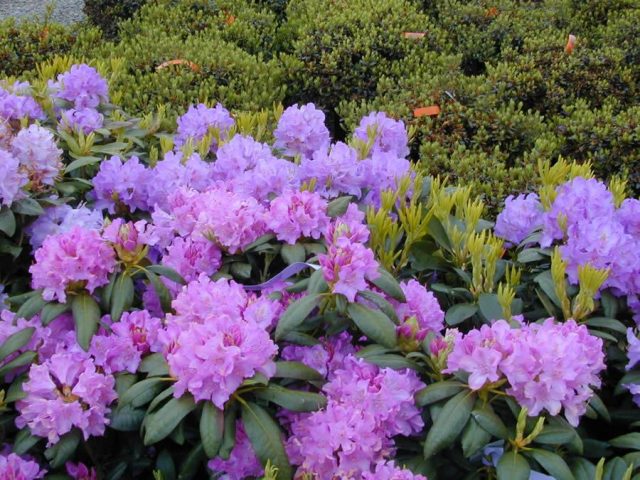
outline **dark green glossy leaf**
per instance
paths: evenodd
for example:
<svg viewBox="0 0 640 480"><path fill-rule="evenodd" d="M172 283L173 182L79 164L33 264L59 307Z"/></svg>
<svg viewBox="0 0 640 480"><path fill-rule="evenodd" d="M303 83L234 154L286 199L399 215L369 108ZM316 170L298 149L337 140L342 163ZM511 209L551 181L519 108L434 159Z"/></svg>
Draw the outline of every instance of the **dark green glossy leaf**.
<svg viewBox="0 0 640 480"><path fill-rule="evenodd" d="M289 305L287 309L281 317L277 325L275 332L275 336L276 340L280 340L288 333L300 326L313 310L319 305L322 295L320 294L311 294L301 298Z"/></svg>
<svg viewBox="0 0 640 480"><path fill-rule="evenodd" d="M437 453L453 444L456 439L460 434L469 420L476 398L474 392L462 391L447 401L438 415L433 425L429 430L424 446L424 454L425 458L429 458Z"/></svg>
<svg viewBox="0 0 640 480"><path fill-rule="evenodd" d="M169 312L171 309L171 296L169 291L165 284L161 281L160 277L151 271L147 270L145 274L153 286L160 300L161 306L164 312Z"/></svg>
<svg viewBox="0 0 640 480"><path fill-rule="evenodd" d="M21 367L28 365L34 361L37 355L36 352L30 351L25 351L0 368L0 378L15 369Z"/></svg>
<svg viewBox="0 0 640 480"><path fill-rule="evenodd" d="M223 440L224 424L224 412L208 401L204 403L199 425L200 435L203 447L208 458L213 458L217 455Z"/></svg>
<svg viewBox="0 0 640 480"><path fill-rule="evenodd" d="M343 196L335 199L328 203L327 208L327 215L331 218L335 218L340 216L344 214L352 200L352 196Z"/></svg>
<svg viewBox="0 0 640 480"><path fill-rule="evenodd" d="M51 303L47 303L42 309L40 318L43 325L47 325L64 313L68 312L71 308L69 304Z"/></svg>
<svg viewBox="0 0 640 480"><path fill-rule="evenodd" d="M465 303L463 304L458 304L454 305L446 312L445 319L447 325L452 326L458 325L467 319L473 316L478 310L478 306L474 304Z"/></svg>
<svg viewBox="0 0 640 480"><path fill-rule="evenodd" d="M157 411L147 416L145 420L144 444L148 446L156 443L167 437L190 412L195 408L196 404L191 396L187 395L179 398L173 398L170 400Z"/></svg>
<svg viewBox="0 0 640 480"><path fill-rule="evenodd" d="M283 260L289 265L299 262L304 262L306 257L306 252L304 246L300 244L288 245L290 244L285 244L281 246L280 254Z"/></svg>
<svg viewBox="0 0 640 480"><path fill-rule="evenodd" d="M394 299L401 302L407 302L403 291L395 277L381 267L378 270L379 276L370 282L373 284L385 293Z"/></svg>
<svg viewBox="0 0 640 480"><path fill-rule="evenodd" d="M151 377L134 384L128 389L125 392L119 399L118 408L122 407L129 404L135 408L144 406L156 397L168 384L166 380L156 377Z"/></svg>
<svg viewBox="0 0 640 480"><path fill-rule="evenodd" d="M270 461L272 465L278 469L277 480L288 480L292 478L293 474L292 469L285 451L282 441L282 434L278 425L268 413L263 408L252 402L244 402L242 405L242 419L246 433L256 454L263 465Z"/></svg>
<svg viewBox="0 0 640 480"><path fill-rule="evenodd" d="M25 198L13 203L12 208L15 213L17 213L29 216L39 216L45 214L44 210L40 204L35 200L31 198Z"/></svg>
<svg viewBox="0 0 640 480"><path fill-rule="evenodd" d="M100 308L94 299L87 293L82 293L72 298L71 303L72 311L75 324L77 341L84 350L88 350L90 343L92 337L97 330L100 317Z"/></svg>
<svg viewBox="0 0 640 480"><path fill-rule="evenodd" d="M81 440L81 435L79 431L74 429L70 432L62 436L58 442L51 447L46 449L44 453L45 457L49 460L51 467L55 469L61 467L75 452Z"/></svg>
<svg viewBox="0 0 640 480"><path fill-rule="evenodd" d="M289 389L273 384L266 388L255 391L255 395L259 398L272 402L291 411L300 412L310 412L318 410L326 406L327 402L326 398L322 395L312 392L298 391Z"/></svg>
<svg viewBox="0 0 640 480"><path fill-rule="evenodd" d="M161 265L151 265L145 268L148 270L158 275L164 276L168 279L181 285L186 285L186 282L182 276L177 272L171 268Z"/></svg>
<svg viewBox="0 0 640 480"><path fill-rule="evenodd" d="M467 388L462 382L450 380L434 383L433 383L422 389L416 393L415 399L418 406L425 406L451 397L459 393Z"/></svg>
<svg viewBox="0 0 640 480"><path fill-rule="evenodd" d="M552 476L557 480L575 480L571 471L563 458L556 454L547 450L537 449L532 449L526 452L531 456Z"/></svg>
<svg viewBox="0 0 640 480"><path fill-rule="evenodd" d="M42 311L42 310L47 303L42 297L41 292L37 292L28 298L20 307L16 313L17 318L21 318L30 319Z"/></svg>
<svg viewBox="0 0 640 480"><path fill-rule="evenodd" d="M25 346L31 339L35 331L35 327L27 327L9 336L0 346L0 361L4 360L8 356Z"/></svg>
<svg viewBox="0 0 640 480"><path fill-rule="evenodd" d="M347 308L349 316L364 335L381 345L391 348L395 347L397 342L396 333L396 328L393 322L383 313L377 310L373 310L359 304L351 303Z"/></svg>
<svg viewBox="0 0 640 480"><path fill-rule="evenodd" d="M0 209L0 231L4 233L9 237L13 236L16 230L16 222L15 217L11 209L4 206Z"/></svg>
<svg viewBox="0 0 640 480"><path fill-rule="evenodd" d="M285 378L301 380L316 381L320 381L325 378L316 370L300 362L292 361L278 361L276 364L276 372L274 376L276 378Z"/></svg>
<svg viewBox="0 0 640 480"><path fill-rule="evenodd" d="M494 411L490 404L487 404L480 408L477 408L472 411L472 416L479 425L493 436L504 440L508 440L509 433L506 426L499 416Z"/></svg>
<svg viewBox="0 0 640 480"><path fill-rule="evenodd" d="M497 480L528 480L529 478L531 469L526 459L514 451L508 451L500 459L497 466Z"/></svg>
<svg viewBox="0 0 640 480"><path fill-rule="evenodd" d="M619 436L609 441L609 444L617 448L637 450L640 450L640 432L634 432Z"/></svg>

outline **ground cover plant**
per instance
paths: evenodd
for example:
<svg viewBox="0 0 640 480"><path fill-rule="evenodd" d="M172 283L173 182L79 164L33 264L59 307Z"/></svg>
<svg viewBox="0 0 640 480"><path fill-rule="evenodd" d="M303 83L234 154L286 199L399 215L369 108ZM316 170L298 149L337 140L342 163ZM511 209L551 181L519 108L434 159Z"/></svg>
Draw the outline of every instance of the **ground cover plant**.
<svg viewBox="0 0 640 480"><path fill-rule="evenodd" d="M638 353L640 200L628 198L625 180L616 177L606 184L594 177L590 165L541 159L536 166L537 192L508 197L495 222L485 220L486 206L468 186L450 184L411 162L407 125L379 111L367 112L347 139L332 140L324 113L311 103L234 115L222 105L192 104L168 131L163 109L134 118L112 103L108 80L119 73L113 63L69 65L59 60L41 68L33 82L4 83L0 92L0 260L3 291L0 316L1 473L9 478L122 478L411 479L482 478L631 479L639 475Z"/></svg>

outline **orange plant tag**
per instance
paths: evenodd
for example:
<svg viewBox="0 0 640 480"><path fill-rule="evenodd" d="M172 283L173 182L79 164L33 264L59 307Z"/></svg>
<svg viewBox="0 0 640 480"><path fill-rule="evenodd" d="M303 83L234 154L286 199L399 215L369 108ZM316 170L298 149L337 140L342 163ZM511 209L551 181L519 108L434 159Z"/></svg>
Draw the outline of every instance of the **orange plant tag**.
<svg viewBox="0 0 640 480"><path fill-rule="evenodd" d="M185 65L189 67L192 71L196 72L200 72L200 67L193 62L187 60L181 59L175 59L164 62L156 67L157 71L165 68L172 65Z"/></svg>
<svg viewBox="0 0 640 480"><path fill-rule="evenodd" d="M425 116L437 116L440 112L441 111L439 106L437 105L431 105L431 106L416 108L413 112L414 117L419 118Z"/></svg>
<svg viewBox="0 0 640 480"><path fill-rule="evenodd" d="M424 32L403 32L403 37L409 39L420 39L425 37L426 33Z"/></svg>
<svg viewBox="0 0 640 480"><path fill-rule="evenodd" d="M574 35L570 34L568 37L568 39L567 43L565 47L565 53L569 54L573 54L572 53L575 47L576 42L576 38Z"/></svg>
<svg viewBox="0 0 640 480"><path fill-rule="evenodd" d="M234 15L228 14L225 19L224 23L228 26L230 26L234 23L236 19Z"/></svg>
<svg viewBox="0 0 640 480"><path fill-rule="evenodd" d="M485 17L492 18L498 16L499 12L498 8L496 7L491 7L485 11Z"/></svg>

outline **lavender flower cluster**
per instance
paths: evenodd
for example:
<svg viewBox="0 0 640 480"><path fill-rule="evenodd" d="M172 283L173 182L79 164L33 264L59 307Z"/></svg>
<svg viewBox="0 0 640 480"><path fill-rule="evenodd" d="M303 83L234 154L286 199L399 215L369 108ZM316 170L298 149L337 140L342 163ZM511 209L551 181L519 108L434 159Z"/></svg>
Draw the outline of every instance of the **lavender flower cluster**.
<svg viewBox="0 0 640 480"><path fill-rule="evenodd" d="M148 381L166 383L168 390L137 408L145 417L141 431L152 438L148 421L176 401L200 413L205 405L220 414L224 428L234 430L233 447L207 458L209 473L231 480L266 476L265 460L249 422L234 413L257 398L274 412L282 451L295 470L295 478L377 480L427 480L396 454L408 443L419 444L432 420L416 402L416 394L446 376L454 375L466 391L506 395L531 415L563 416L577 427L606 367L603 341L575 320L510 323L502 319L462 331L446 330L442 299L415 274L391 281L372 245L377 233L365 220L382 205L383 191L399 191L399 182L416 177L408 158L408 135L404 123L377 111L361 119L350 143L332 142L321 111L312 104L289 106L278 120L271 145L240 133L233 115L222 106L194 105L177 121L174 148L154 163L142 155L111 155L95 166L90 191L74 203L53 193L68 160L52 134L82 137L103 128L108 84L93 67L78 64L49 84L56 124L52 131L38 123L46 117L25 83L0 89L0 202L5 210L31 195L41 195L53 205L23 229L32 252L30 294L49 308L17 315L0 305L0 347L24 331L31 335L0 362L5 382L21 381L11 422L53 448L74 434L85 439L107 436L127 394L127 382ZM577 178L558 187L554 202L545 210L536 194L508 198L494 232L516 246L540 229L542 247L559 242L570 282L576 283L578 267L587 263L610 272L604 287L632 300L640 291L638 200L629 199L616 206L612 193L600 181ZM0 452L0 478L37 479L47 474L41 458L8 451ZM267 397L271 387L317 400L315 408ZM99 478L94 467L77 461L65 463L66 473L74 479ZM269 278L286 266L320 270L297 284L288 276ZM628 330L628 370L640 362L640 340ZM303 376L284 377L286 367L301 369ZM287 321L296 327L283 336L279 330ZM260 285L241 284L254 273ZM628 386L637 403L640 387ZM159 363L161 374L149 373ZM249 268L248 276L233 270Z"/></svg>

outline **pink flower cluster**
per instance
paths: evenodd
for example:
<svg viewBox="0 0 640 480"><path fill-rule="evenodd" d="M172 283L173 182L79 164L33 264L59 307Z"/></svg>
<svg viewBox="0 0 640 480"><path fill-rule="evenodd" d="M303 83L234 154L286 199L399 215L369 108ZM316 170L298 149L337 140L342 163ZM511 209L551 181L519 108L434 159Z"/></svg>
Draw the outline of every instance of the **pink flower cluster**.
<svg viewBox="0 0 640 480"><path fill-rule="evenodd" d="M4 453L0 455L0 478L7 480L34 480L42 478L46 474L45 470L41 469L39 465L36 461L23 458L14 453Z"/></svg>
<svg viewBox="0 0 640 480"><path fill-rule="evenodd" d="M43 297L46 301L55 299L62 303L66 302L66 295L68 287L80 287L92 292L97 288L108 283L108 275L116 268L116 263L114 251L101 237L97 231L74 227L71 231L47 237L43 244L34 254L36 262L29 269L32 276L32 287L36 289L43 288Z"/></svg>
<svg viewBox="0 0 640 480"><path fill-rule="evenodd" d="M464 372L468 374L468 385L475 391L488 384L505 378L508 383L507 393L515 398L518 403L527 408L529 414L535 416L545 409L552 415L558 415L563 407L565 417L574 426L578 425L580 416L585 413L587 404L593 393L593 389L600 386L599 374L605 369L602 340L589 334L585 325L578 325L572 320L558 324L551 318L539 324L535 322L513 330L505 320L496 321L491 326L485 325L464 335L457 335L447 361L446 373Z"/></svg>
<svg viewBox="0 0 640 480"><path fill-rule="evenodd" d="M337 369L329 374L330 380L323 388L328 400L327 408L308 414L293 415L289 427L291 434L286 444L287 452L292 462L299 466L298 473L309 472L321 478L380 478L370 476L379 471L385 471L389 475L399 473L392 470L392 465L383 466L385 461L394 451L393 436L400 435L408 436L420 432L424 425L419 410L414 403L414 393L424 385L411 370L401 372L389 369L381 369L351 355L346 355Z"/></svg>
<svg viewBox="0 0 640 480"><path fill-rule="evenodd" d="M71 350L54 354L42 364L35 364L30 367L28 379L22 386L26 396L16 403L19 414L15 424L20 428L27 426L33 434L47 438L49 446L57 443L61 435L69 432L73 428L80 428L86 440L89 436L102 436L108 421L109 406L117 397L114 389L115 381L111 375L98 372L94 363L89 355L79 350Z"/></svg>
<svg viewBox="0 0 640 480"><path fill-rule="evenodd" d="M329 219L326 213L327 205L319 194L305 191L288 191L272 201L268 215L267 227L276 234L277 239L290 244L295 244L297 240L304 237L318 240L329 224Z"/></svg>
<svg viewBox="0 0 640 480"><path fill-rule="evenodd" d="M438 333L444 329L444 313L441 308L435 295L415 280L409 280L400 284L406 299L404 303L392 301L401 324L398 328L398 332L401 338L416 340L418 342L422 342L429 333Z"/></svg>
<svg viewBox="0 0 640 480"><path fill-rule="evenodd" d="M262 314L275 315L275 310L248 308L256 302L271 301L251 298L237 283L223 279L213 282L203 275L198 280L186 285L173 303L176 314L168 318L168 327L162 338L165 348L165 354L172 373L177 379L173 389L177 397L184 395L187 390L197 400L209 400L222 409L224 404L245 380L259 372L269 379L275 372L274 358L278 350L265 328L271 323L271 319L265 319Z"/></svg>
<svg viewBox="0 0 640 480"><path fill-rule="evenodd" d="M226 461L218 457L213 459L208 462L208 468L215 473L221 473L220 480L243 480L249 477L259 477L263 475L264 471L246 434L242 422L238 421L236 425L235 445Z"/></svg>

